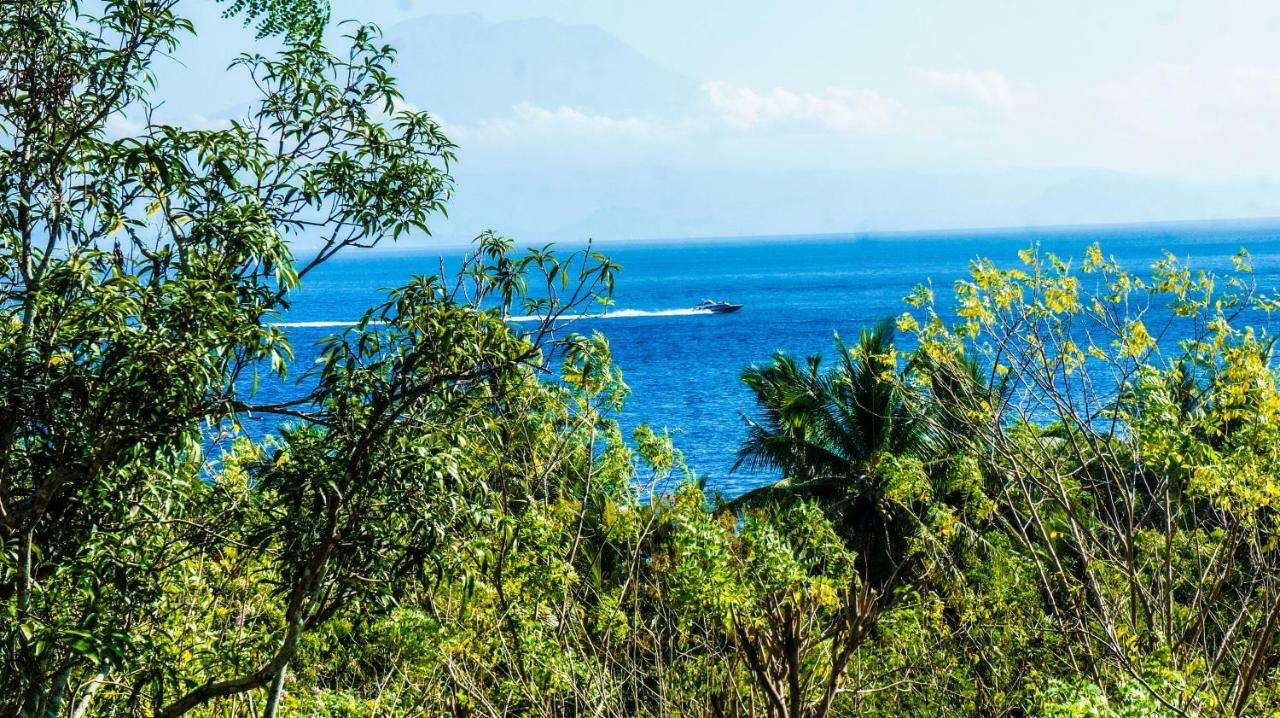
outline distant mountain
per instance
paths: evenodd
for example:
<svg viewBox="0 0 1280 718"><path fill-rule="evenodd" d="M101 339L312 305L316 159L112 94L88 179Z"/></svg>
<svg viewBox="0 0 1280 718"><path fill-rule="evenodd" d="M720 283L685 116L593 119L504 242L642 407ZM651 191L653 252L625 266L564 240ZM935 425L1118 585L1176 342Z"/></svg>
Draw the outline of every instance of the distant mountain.
<svg viewBox="0 0 1280 718"><path fill-rule="evenodd" d="M584 112L613 116L647 116L672 107L685 108L701 99L698 83L672 71L596 26L570 25L544 18L497 22L489 21L477 14L427 16L397 24L386 31L386 39L400 51L395 71L407 101L457 124L509 115L513 106L524 102L551 109L568 106Z"/></svg>
<svg viewBox="0 0 1280 718"><path fill-rule="evenodd" d="M716 114L695 80L673 71L596 26L566 24L545 18L498 22L471 14L426 16L390 27L385 36L400 51L394 73L408 102L443 119L461 145L456 194L447 218L432 224L436 241L457 242L489 227L530 242L649 237L685 237L1074 224L1280 215L1280 193L1272 184L1241 180L1174 181L1091 169L1033 169L965 172L864 170L770 165L772 154L798 136L763 132L738 136L731 126L713 124ZM594 137L569 123L539 135L538 114L512 110L523 103L554 112L562 108L610 121L638 118L658 127L699 116L713 120L698 134L657 139L621 134ZM838 134L814 135L827 143L855 141ZM491 120L506 133L482 131ZM759 156L758 166L742 161Z"/></svg>
<svg viewBox="0 0 1280 718"><path fill-rule="evenodd" d="M1280 193L1273 184L1251 181L1179 182L1097 170L1051 169L956 174L811 170L733 172L617 169L550 172L532 170L459 173L458 193L447 222L438 224L437 238L459 241L489 227L530 242L640 238L726 236L1064 225L1280 216Z"/></svg>

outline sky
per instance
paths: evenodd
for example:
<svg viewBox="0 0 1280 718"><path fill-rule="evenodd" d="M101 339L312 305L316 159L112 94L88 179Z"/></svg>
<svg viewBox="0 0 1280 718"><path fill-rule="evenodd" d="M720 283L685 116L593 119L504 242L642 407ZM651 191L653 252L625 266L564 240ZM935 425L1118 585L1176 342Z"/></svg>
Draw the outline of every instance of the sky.
<svg viewBox="0 0 1280 718"><path fill-rule="evenodd" d="M532 240L841 232L1280 216L1280 4L1251 0L1186 1L1002 0L864 2L855 0L682 0L334 0L334 17L376 21L401 52L397 69L408 104L434 113L461 147L455 212L437 234L452 239L490 227ZM216 7L193 3L197 33L158 74L168 120L215 125L252 95L244 78L224 70L233 53L253 46L251 34L217 17Z"/></svg>

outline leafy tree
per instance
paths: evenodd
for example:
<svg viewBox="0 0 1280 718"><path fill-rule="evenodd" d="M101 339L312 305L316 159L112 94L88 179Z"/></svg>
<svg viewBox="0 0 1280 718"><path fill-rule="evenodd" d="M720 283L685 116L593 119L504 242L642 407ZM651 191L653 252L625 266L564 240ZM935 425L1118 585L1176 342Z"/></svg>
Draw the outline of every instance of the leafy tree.
<svg viewBox="0 0 1280 718"><path fill-rule="evenodd" d="M152 580L156 568L181 559L210 527L183 538L158 527L187 520L185 506L197 499L202 424L228 420L250 405L235 390L240 376L267 360L281 374L291 350L272 321L301 277L342 247L371 245L425 225L448 194L452 146L427 114L397 108L398 94L387 69L393 54L371 26L354 27L345 56L331 54L315 36L291 36L278 58L244 55L236 66L251 75L263 94L248 115L219 130L194 131L148 122L135 136L115 137L106 131L111 122L150 117L153 58L172 51L191 26L173 2L107 2L93 5L39 0L0 7L0 32L6 48L0 73L0 190L6 210L0 214L0 376L0 598L6 618L0 631L0 681L8 713L57 713L81 683L94 686L145 648L153 604L162 588ZM296 263L287 239L304 233L321 244L313 258Z"/></svg>
<svg viewBox="0 0 1280 718"><path fill-rule="evenodd" d="M739 528L719 523L697 503L706 499L692 486L676 499L684 516L676 524L677 534L671 566L672 596L686 612L708 615L722 626L732 650L732 660L747 678L756 700L734 699L726 711L798 718L827 716L846 680L846 668L871 631L877 615L875 591L860 582L853 555L818 505L799 503L774 511L754 513Z"/></svg>
<svg viewBox="0 0 1280 718"><path fill-rule="evenodd" d="M224 17L242 16L246 25L255 24L259 39L275 35L284 35L292 39L317 36L329 22L331 11L329 0L217 0L223 3L231 2L224 12Z"/></svg>
<svg viewBox="0 0 1280 718"><path fill-rule="evenodd" d="M893 380L897 372L893 349L894 323L887 319L873 328L862 330L857 346L850 350L836 335L838 363L834 369L822 371L820 354L809 357L803 368L786 352L776 353L770 363L746 368L741 379L753 393L761 414L760 419L747 418L747 437L739 450L735 467L781 470L784 479L743 499L748 502L783 492L802 495L830 494L851 488L875 470L881 459L890 455L911 455L922 446L921 426L902 395L901 383Z"/></svg>
<svg viewBox="0 0 1280 718"><path fill-rule="evenodd" d="M1078 264L1029 248L1015 268L977 259L949 305L921 286L906 299L914 309L864 332L830 368L781 353L742 374L758 405L737 464L782 473L782 480L725 504L713 504L667 434L642 426L626 438L617 419L628 391L603 336L567 333L571 318L609 299L617 266L596 252L516 251L513 241L485 231L456 272L415 278L321 347L321 362L299 379L291 399L264 406L240 387L285 379L292 351L277 321L306 275L339 252L425 231L450 194L453 147L429 115L404 109L390 73L394 53L370 26L351 26L340 54L322 41L330 8L323 0L230 0L226 13L281 41L276 55L243 54L235 64L261 91L251 110L222 129L194 131L152 122L153 62L193 29L174 0L30 1L0 5L0 195L0 713L33 716L518 715L685 716L970 715L1239 716L1275 713L1280 659L1280 380L1265 322L1280 300L1257 292L1247 253L1225 274L1198 272L1167 256L1142 275L1089 248ZM274 414L288 423L258 444L236 434L245 412ZM222 456L205 457L208 430L235 437ZM913 352L898 352L894 331L911 334Z"/></svg>
<svg viewBox="0 0 1280 718"><path fill-rule="evenodd" d="M1169 256L1155 263L1147 277L1126 270L1094 245L1076 269L1063 259L1031 249L1022 252L1022 267L1004 269L984 260L973 263L971 279L956 284L957 322L948 325L925 289L912 295L923 314L903 316L932 366L948 366L964 355L980 358L989 373L987 399L931 428L980 461L989 495L1001 497L994 517L1035 568L1044 607L1066 639L1064 673L1083 677L1099 701L1108 691L1141 692L1154 713L1244 715L1273 700L1258 681L1276 657L1276 574L1271 507L1277 379L1266 336L1240 321L1275 309L1275 299L1256 292L1247 253L1236 256L1235 271L1222 276L1190 269Z"/></svg>
<svg viewBox="0 0 1280 718"><path fill-rule="evenodd" d="M356 327L326 342L312 398L317 406L302 415L306 422L284 430L279 447L249 469L255 497L260 503L256 522L244 525L241 544L262 556L279 582L281 625L278 639L253 671L196 684L162 711L175 717L213 698L272 684L266 711L272 714L280 698L287 669L305 633L353 606L368 614L394 605L407 586L430 570L448 522L466 519L438 509L441 497L458 494L480 477L467 475L465 453L506 411L505 403L530 380L529 369L541 363L540 333L517 334L503 321L512 302L525 294L507 283L526 281L531 265L543 261L547 285L554 287L571 268L579 267L575 292L586 298L611 266L553 262L554 256L539 252L513 261L509 239L486 235L460 274L474 278L472 287L442 276L422 277L392 293L388 303L370 310ZM553 295L532 300L548 313L540 327L547 330L558 315L578 305L561 303ZM507 299L486 308L491 292ZM511 274L494 274L510 262L515 268Z"/></svg>
<svg viewBox="0 0 1280 718"><path fill-rule="evenodd" d="M894 323L889 319L861 332L858 344L851 350L836 336L839 361L833 369L822 371L820 355L811 356L803 370L787 353L776 353L771 363L747 368L742 381L752 390L762 413L759 420L747 418L747 437L739 450L737 466L779 469L785 478L750 492L729 503L731 510L788 503L793 497L818 500L857 553L861 580L881 601L888 600L908 561L910 543L920 524L919 514L931 499L931 487L916 456L926 445L924 426L907 395L913 390L901 380L893 343Z"/></svg>

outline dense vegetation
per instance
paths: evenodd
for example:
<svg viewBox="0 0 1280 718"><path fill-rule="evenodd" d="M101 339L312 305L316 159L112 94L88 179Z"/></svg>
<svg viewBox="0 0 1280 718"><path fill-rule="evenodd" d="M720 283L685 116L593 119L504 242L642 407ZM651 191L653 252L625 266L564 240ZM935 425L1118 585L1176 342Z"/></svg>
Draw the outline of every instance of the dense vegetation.
<svg viewBox="0 0 1280 718"><path fill-rule="evenodd" d="M453 148L429 115L402 107L376 28L352 25L337 55L319 39L329 11L322 1L233 1L226 9L283 49L237 62L263 93L249 115L223 129L195 131L146 121L136 134L107 133L113 119L150 117L150 63L192 29L172 0L115 0L90 6L59 0L0 4L0 194L0 708L6 716L314 715L1067 716L1274 715L1280 707L1280 382L1262 324L1278 303L1253 287L1246 253L1221 277L1167 260L1134 275L1094 248L1073 263L1029 248L1016 268L976 260L948 303L919 287L902 315L835 344L831 364L780 353L742 374L759 407L748 422L739 464L775 471L781 481L727 502L706 492L666 435L644 427L624 437L614 417L628 392L603 337L571 334L564 318L608 299L617 267L596 253L517 252L510 240L485 232L456 273L416 278L322 347L322 362L299 381L296 399L259 406L248 386L286 379L291 349L275 321L309 271L338 252L425 230L448 197ZM287 428L256 444L239 433L246 413L282 416ZM513 311L545 317L536 327L503 321ZM314 252L295 257L293 239L320 241Z"/></svg>

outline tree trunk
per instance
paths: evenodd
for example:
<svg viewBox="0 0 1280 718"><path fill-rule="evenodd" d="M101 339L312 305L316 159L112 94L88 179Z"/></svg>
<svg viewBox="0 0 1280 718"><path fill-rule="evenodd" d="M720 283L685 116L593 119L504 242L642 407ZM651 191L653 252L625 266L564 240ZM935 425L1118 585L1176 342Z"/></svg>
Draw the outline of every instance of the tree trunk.
<svg viewBox="0 0 1280 718"><path fill-rule="evenodd" d="M273 680L269 690L267 703L264 709L263 718L275 718L283 691L283 686L288 668L287 662L280 666L280 667Z"/></svg>

